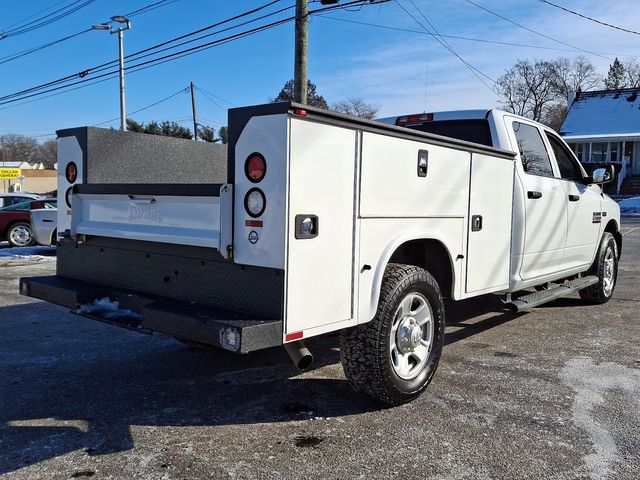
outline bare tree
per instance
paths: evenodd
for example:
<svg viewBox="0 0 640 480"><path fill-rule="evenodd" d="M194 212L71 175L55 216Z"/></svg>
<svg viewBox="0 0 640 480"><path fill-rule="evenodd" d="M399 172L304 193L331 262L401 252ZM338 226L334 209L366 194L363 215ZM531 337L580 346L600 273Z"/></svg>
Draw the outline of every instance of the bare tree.
<svg viewBox="0 0 640 480"><path fill-rule="evenodd" d="M565 119L568 112L568 107L566 103L560 102L550 107L545 116L542 123L543 123L556 131L559 131Z"/></svg>
<svg viewBox="0 0 640 480"><path fill-rule="evenodd" d="M508 110L519 115L525 116L541 122L549 108L558 100L558 92L556 86L553 61L537 60L533 62L527 60L519 60L516 64L505 72L497 81L498 88L506 100L502 103Z"/></svg>
<svg viewBox="0 0 640 480"><path fill-rule="evenodd" d="M567 98L569 91L575 92L593 90L601 85L601 80L597 73L594 65L585 56L579 56L572 61L567 58L558 58L552 62L553 68L555 89L560 97Z"/></svg>
<svg viewBox="0 0 640 480"><path fill-rule="evenodd" d="M363 98L351 97L336 103L332 106L332 110L338 112L366 119L374 119L380 108L378 105L372 104L365 101Z"/></svg>
<svg viewBox="0 0 640 480"><path fill-rule="evenodd" d="M624 66L625 83L628 88L640 88L640 63L637 57L632 57Z"/></svg>
<svg viewBox="0 0 640 480"><path fill-rule="evenodd" d="M43 143L36 146L35 150L31 158L32 162L42 163L46 169L53 169L55 164L57 161L57 144L56 140L48 140Z"/></svg>
<svg viewBox="0 0 640 480"><path fill-rule="evenodd" d="M2 157L3 161L9 162L7 161L27 162L31 161L33 155L38 145L37 141L33 138L12 134L1 136L0 148L2 152Z"/></svg>

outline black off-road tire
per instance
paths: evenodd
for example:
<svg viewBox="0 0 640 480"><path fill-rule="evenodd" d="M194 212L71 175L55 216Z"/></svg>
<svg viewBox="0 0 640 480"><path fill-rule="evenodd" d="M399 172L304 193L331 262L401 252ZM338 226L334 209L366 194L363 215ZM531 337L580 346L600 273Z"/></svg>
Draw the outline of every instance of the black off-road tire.
<svg viewBox="0 0 640 480"><path fill-rule="evenodd" d="M601 240L599 248L594 262L586 274L598 276L599 282L578 292L582 300L592 304L602 304L606 303L612 298L617 281L618 265L619 256L617 244L612 234L606 231ZM613 254L613 286L608 294L605 288L605 259L609 251Z"/></svg>
<svg viewBox="0 0 640 480"><path fill-rule="evenodd" d="M437 368L444 341L445 315L444 306L439 286L433 276L424 269L415 266L399 264L389 264L384 274L377 311L375 316L370 322L342 331L340 337L341 359L345 374L354 389L365 394L386 405L393 406L409 402L418 397L429 384ZM390 351L390 334L395 313L401 301L409 294L414 292L423 295L429 303L433 319L433 343L426 363L418 375L410 380L401 379L393 369Z"/></svg>

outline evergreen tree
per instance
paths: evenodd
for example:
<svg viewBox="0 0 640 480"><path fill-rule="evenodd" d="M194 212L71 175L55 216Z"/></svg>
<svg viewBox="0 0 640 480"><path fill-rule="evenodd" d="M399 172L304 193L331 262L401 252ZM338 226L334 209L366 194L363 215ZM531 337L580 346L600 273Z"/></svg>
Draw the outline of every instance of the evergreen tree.
<svg viewBox="0 0 640 480"><path fill-rule="evenodd" d="M309 80L307 82L307 104L316 107L328 110L329 106L323 96L318 94L316 85ZM287 102L294 101L294 80L292 79L285 83L285 84L275 99L270 99L270 103Z"/></svg>
<svg viewBox="0 0 640 480"><path fill-rule="evenodd" d="M620 89L626 87L625 76L625 68L623 64L616 57L613 64L610 66L608 74L604 81L606 89Z"/></svg>

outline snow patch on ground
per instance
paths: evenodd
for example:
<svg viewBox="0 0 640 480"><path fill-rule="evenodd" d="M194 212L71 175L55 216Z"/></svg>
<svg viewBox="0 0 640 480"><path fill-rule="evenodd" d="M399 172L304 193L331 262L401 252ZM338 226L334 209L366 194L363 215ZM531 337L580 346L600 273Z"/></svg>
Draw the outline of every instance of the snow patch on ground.
<svg viewBox="0 0 640 480"><path fill-rule="evenodd" d="M119 309L119 301L113 301L107 297L95 300L91 303L81 305L78 310L78 313L94 314L107 319L117 318L120 319L127 318L136 320L141 318L141 315L128 309Z"/></svg>
<svg viewBox="0 0 640 480"><path fill-rule="evenodd" d="M640 403L640 370L634 369L612 362L595 363L591 358L574 358L567 363L560 374L563 383L575 390L575 397L572 409L574 423L585 431L589 436L595 452L583 457L591 478L595 480L603 480L614 477L613 466L622 459L614 439L606 424L596 417L597 409L605 405L606 393L611 392L618 392Z"/></svg>
<svg viewBox="0 0 640 480"><path fill-rule="evenodd" d="M55 261L56 259L55 253L57 248L49 246L17 247L8 247L8 243L4 242L0 242L0 258L4 259L19 260L25 260L31 262L40 262ZM8 248L3 248L5 244Z"/></svg>
<svg viewBox="0 0 640 480"><path fill-rule="evenodd" d="M619 203L621 215L630 216L640 216L640 197L628 198L630 199L621 200Z"/></svg>

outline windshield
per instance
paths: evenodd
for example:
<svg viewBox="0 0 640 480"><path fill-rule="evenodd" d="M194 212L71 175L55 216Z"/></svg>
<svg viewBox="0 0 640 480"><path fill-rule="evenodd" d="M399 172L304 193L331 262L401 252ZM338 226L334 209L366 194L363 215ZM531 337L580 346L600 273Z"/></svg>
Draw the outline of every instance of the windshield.
<svg viewBox="0 0 640 480"><path fill-rule="evenodd" d="M31 210L32 209L31 205L33 200L29 200L29 201L19 203L8 206L1 209L0 210L5 211L27 210Z"/></svg>

